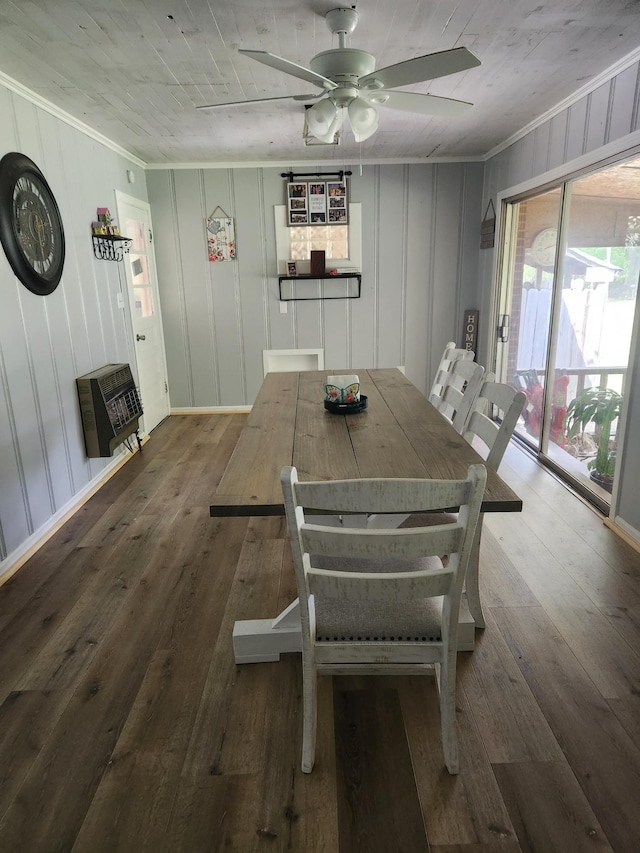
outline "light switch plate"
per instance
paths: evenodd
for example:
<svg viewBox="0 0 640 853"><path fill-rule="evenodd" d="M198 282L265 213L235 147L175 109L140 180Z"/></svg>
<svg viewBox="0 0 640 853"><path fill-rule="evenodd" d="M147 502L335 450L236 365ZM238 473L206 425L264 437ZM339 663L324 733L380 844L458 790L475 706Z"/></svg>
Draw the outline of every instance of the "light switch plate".
<svg viewBox="0 0 640 853"><path fill-rule="evenodd" d="M122 293L118 291L117 296L117 307L121 309L124 309L125 305L124 301L124 297Z"/></svg>
<svg viewBox="0 0 640 853"><path fill-rule="evenodd" d="M285 301L280 301L280 313L283 314L287 314L288 312L287 302Z"/></svg>

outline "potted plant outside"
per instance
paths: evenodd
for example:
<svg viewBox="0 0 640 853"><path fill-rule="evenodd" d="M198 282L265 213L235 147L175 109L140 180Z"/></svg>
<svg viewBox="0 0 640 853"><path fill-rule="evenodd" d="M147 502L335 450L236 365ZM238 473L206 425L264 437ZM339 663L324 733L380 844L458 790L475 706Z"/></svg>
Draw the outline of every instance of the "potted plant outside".
<svg viewBox="0 0 640 853"><path fill-rule="evenodd" d="M615 467L615 443L611 439L612 424L620 416L623 396L613 389L596 388L583 389L568 406L565 420L570 440L579 435L582 439L589 424L595 425L596 456L587 463L592 479L608 491L612 491L613 478Z"/></svg>

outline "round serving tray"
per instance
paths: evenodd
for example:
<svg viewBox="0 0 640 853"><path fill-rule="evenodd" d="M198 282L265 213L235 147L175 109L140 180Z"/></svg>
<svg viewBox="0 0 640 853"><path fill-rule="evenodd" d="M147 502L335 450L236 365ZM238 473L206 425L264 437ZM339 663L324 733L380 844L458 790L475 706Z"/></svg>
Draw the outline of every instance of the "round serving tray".
<svg viewBox="0 0 640 853"><path fill-rule="evenodd" d="M330 400L324 400L324 408L331 413L346 415L347 414L356 414L364 411L367 407L368 399L366 395L361 395L359 401L352 403L335 402Z"/></svg>

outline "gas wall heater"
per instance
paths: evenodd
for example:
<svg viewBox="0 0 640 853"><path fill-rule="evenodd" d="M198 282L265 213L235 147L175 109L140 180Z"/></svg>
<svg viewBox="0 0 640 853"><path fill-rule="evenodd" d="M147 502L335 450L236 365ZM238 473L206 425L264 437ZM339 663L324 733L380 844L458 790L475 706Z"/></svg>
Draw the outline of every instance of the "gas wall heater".
<svg viewBox="0 0 640 853"><path fill-rule="evenodd" d="M144 413L129 365L124 363L107 365L76 379L84 432L87 457L111 457L116 447L134 433L140 449L142 444L138 435L139 417Z"/></svg>

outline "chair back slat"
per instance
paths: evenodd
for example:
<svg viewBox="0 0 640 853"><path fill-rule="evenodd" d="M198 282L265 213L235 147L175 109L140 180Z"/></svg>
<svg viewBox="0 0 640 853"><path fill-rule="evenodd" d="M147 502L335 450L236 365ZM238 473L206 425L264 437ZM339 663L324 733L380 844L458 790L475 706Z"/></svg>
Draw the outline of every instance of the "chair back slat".
<svg viewBox="0 0 640 853"><path fill-rule="evenodd" d="M494 374L487 374L479 390L463 432L463 437L471 444L475 437L479 438L488 450L485 458L486 464L497 471L527 399L524 393L505 383L494 382ZM494 420L487 411L492 405L501 412L501 421Z"/></svg>
<svg viewBox="0 0 640 853"><path fill-rule="evenodd" d="M327 489L327 482L296 482L295 487L296 502L302 507L319 511L347 513L400 513L427 512L444 508L454 508L468 501L470 485L468 481L401 479L388 478L370 479L364 478L360 480L333 480Z"/></svg>
<svg viewBox="0 0 640 853"><path fill-rule="evenodd" d="M392 529L375 529L327 527L304 523L300 529L300 536L303 552L316 555L377 560L413 560L428 556L439 556L445 554L452 554L460 550L465 530L463 526L458 523L422 528Z"/></svg>
<svg viewBox="0 0 640 853"><path fill-rule="evenodd" d="M383 601L388 604L446 595L450 592L453 576L452 569L433 570L426 572L398 572L384 573L338 572L310 567L306 572L309 592L314 595L329 598L335 598L345 601L372 600Z"/></svg>
<svg viewBox="0 0 640 853"><path fill-rule="evenodd" d="M475 362L464 359L459 359L452 364L448 372L441 374L442 383L438 387L437 391L429 397L430 402L452 423L457 432L461 433L468 418L469 413L478 395L484 373L484 368Z"/></svg>

